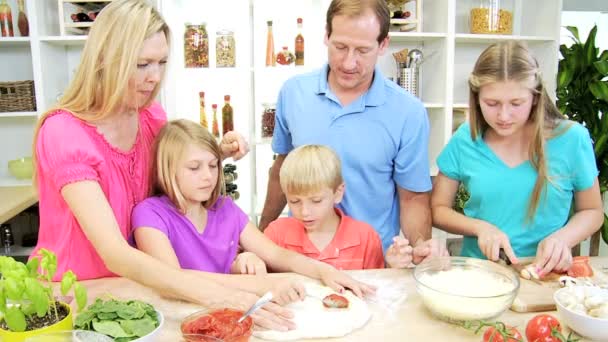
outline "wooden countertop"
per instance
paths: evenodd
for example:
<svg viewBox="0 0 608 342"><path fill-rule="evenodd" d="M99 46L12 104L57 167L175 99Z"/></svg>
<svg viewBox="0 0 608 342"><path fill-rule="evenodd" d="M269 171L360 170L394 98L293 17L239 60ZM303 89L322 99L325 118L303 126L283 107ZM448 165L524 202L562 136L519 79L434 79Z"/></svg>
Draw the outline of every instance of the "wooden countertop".
<svg viewBox="0 0 608 342"><path fill-rule="evenodd" d="M372 319L362 328L342 338L305 341L400 341L404 340L432 342L455 341L465 341L477 342L481 340L481 334L476 335L472 332L458 326L441 321L433 317L426 309L416 291L412 270L383 269L379 270L349 271L352 275L358 279L376 284L383 284L391 290L384 293L395 293L399 290L406 295L404 300L390 302L379 293L377 301L368 302L372 313ZM138 299L149 302L164 314L165 321L157 341L182 341L179 326L182 318L203 308L198 305L161 298L157 293L150 289L124 278L106 278L83 282L89 293L90 302L98 296L110 293L117 298L128 299ZM518 313L508 310L496 319L518 327L523 334L527 321L538 313ZM599 269L608 266L608 258L592 258L592 264ZM265 341L253 337L249 341ZM281 274L277 276L286 276Z"/></svg>
<svg viewBox="0 0 608 342"><path fill-rule="evenodd" d="M37 202L38 200L37 194L33 186L16 186L12 187L0 187L0 224L5 222Z"/></svg>

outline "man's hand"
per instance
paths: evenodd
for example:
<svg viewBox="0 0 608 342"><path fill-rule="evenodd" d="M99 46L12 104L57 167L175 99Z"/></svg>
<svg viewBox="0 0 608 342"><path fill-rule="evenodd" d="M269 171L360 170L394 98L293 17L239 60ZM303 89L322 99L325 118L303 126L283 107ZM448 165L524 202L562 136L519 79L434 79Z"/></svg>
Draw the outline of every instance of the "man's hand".
<svg viewBox="0 0 608 342"><path fill-rule="evenodd" d="M224 134L220 143L220 147L222 154L223 160L232 157L236 161L240 159L244 156L249 152L249 146L246 140L241 134L234 131L230 131Z"/></svg>

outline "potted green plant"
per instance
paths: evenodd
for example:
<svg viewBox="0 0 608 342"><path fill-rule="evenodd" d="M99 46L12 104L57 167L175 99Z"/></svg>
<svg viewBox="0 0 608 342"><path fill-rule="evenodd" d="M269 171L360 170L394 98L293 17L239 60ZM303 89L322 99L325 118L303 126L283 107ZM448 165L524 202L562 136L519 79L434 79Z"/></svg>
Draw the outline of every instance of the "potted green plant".
<svg viewBox="0 0 608 342"><path fill-rule="evenodd" d="M558 64L557 87L557 105L560 111L573 120L581 123L588 129L594 144L594 152L599 174L598 178L601 192L607 201L608 179L608 50L600 51L595 42L597 26L593 26L585 42L580 40L577 27L567 26L574 43L570 46L560 45L560 51L562 58ZM603 240L608 244L608 217L605 213L603 226L601 230Z"/></svg>
<svg viewBox="0 0 608 342"><path fill-rule="evenodd" d="M0 340L7 342L13 342L22 341L29 337L54 331L73 329L71 306L65 303L58 302L53 294L52 280L57 268L57 259L55 253L42 248L38 253L25 264L6 256L0 256L0 319ZM61 293L65 296L72 288L79 310L85 307L87 299L86 289L77 280L75 275L72 271L68 271L63 274L61 285Z"/></svg>

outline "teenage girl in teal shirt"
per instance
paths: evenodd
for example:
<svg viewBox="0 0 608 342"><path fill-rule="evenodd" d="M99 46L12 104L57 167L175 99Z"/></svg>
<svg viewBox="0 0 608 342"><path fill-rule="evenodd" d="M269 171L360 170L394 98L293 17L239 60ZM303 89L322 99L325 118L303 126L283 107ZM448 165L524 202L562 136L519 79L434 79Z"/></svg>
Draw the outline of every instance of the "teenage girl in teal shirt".
<svg viewBox="0 0 608 342"><path fill-rule="evenodd" d="M565 118L550 99L544 87L537 62L524 45L517 42L506 42L489 46L480 56L470 77L469 122L461 126L438 157L437 162L440 171L435 181L432 196L433 225L451 233L464 235L462 255L497 261L501 247L515 264L518 257L535 256L534 264L541 277L552 270L565 271L570 267L572 260L571 248L597 231L602 224L603 214L592 142L586 128ZM463 216L452 209L457 190L461 181L471 195L465 206ZM573 197L574 213L570 215Z"/></svg>

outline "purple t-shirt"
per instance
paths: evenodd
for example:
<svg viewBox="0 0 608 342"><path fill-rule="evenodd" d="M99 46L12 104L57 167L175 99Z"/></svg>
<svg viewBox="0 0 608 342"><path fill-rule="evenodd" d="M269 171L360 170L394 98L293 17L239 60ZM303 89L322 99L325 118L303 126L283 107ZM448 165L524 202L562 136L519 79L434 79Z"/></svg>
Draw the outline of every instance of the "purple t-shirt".
<svg viewBox="0 0 608 342"><path fill-rule="evenodd" d="M167 236L182 268L218 273L230 273L230 267L235 258L238 248L240 235L248 222L248 216L228 197L221 197L208 211L207 225L201 235L189 219L176 208L167 196L147 198L136 206L132 213L132 228L148 227L157 229Z"/></svg>

